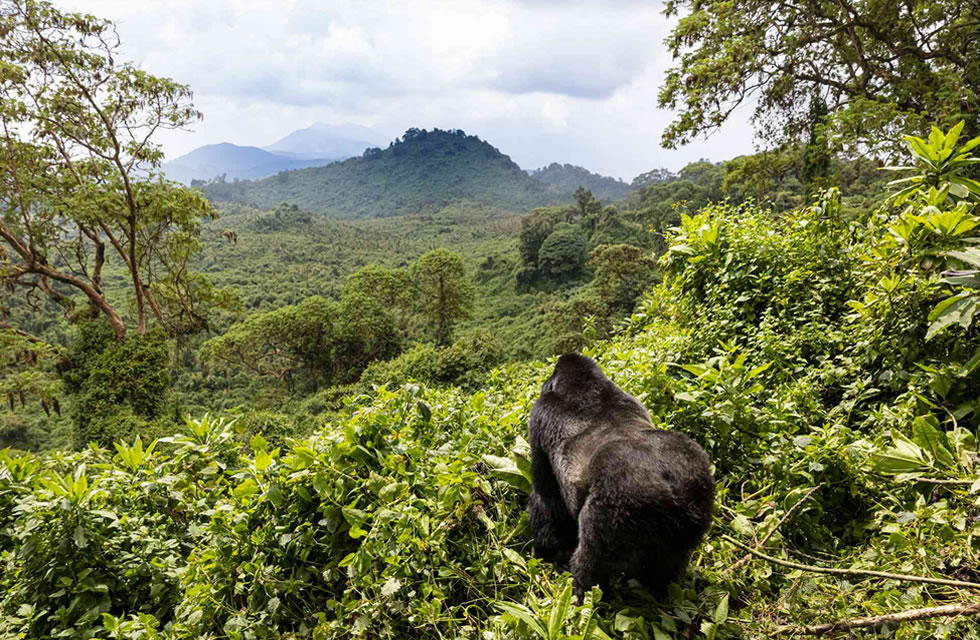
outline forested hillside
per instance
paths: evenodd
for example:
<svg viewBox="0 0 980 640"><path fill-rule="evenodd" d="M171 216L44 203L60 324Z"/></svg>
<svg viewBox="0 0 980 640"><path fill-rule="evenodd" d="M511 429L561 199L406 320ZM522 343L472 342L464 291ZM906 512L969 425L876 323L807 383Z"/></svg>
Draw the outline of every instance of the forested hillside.
<svg viewBox="0 0 980 640"><path fill-rule="evenodd" d="M550 186L558 193L570 193L581 187L590 191L596 198L606 201L614 201L622 199L630 191L630 186L621 180L614 178L593 173L582 167L567 164L551 163L551 164L529 172L532 177Z"/></svg>
<svg viewBox="0 0 980 640"><path fill-rule="evenodd" d="M557 163L529 175L487 142L457 130L409 130L391 145L342 162L254 181L210 181L192 188L163 178L159 132L198 122L190 87L126 63L119 37L124 25L34 0L0 0L0 551L0 638L167 640L213 639L732 640L803 638L980 640L980 75L980 7L956 0L905 3L817 0L667 3L673 59L659 97L676 115L662 142L674 146L722 126L739 103L753 100L759 149L719 162L699 160L676 170L652 167L628 184ZM708 453L716 488L711 526L682 576L661 595L618 573L576 600L567 559L535 547L527 507L532 485L528 416L560 353L584 353L647 409L654 428L685 433Z"/></svg>
<svg viewBox="0 0 980 640"><path fill-rule="evenodd" d="M366 150L362 156L326 166L287 172L256 182L211 182L202 186L203 192L212 200L244 203L263 208L270 208L285 203L310 211L348 219L384 217L436 210L454 201L465 200L488 204L511 211L521 211L530 207L570 200L570 194L555 194L526 174L508 157L485 141L459 130L428 130L411 129L385 149L373 148Z"/></svg>

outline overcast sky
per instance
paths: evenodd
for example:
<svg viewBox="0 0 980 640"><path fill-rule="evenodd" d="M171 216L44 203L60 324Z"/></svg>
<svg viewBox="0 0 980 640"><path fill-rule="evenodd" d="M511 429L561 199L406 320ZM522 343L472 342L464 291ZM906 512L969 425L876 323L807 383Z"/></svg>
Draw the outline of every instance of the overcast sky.
<svg viewBox="0 0 980 640"><path fill-rule="evenodd" d="M489 141L527 170L555 161L582 165L594 171L627 179L655 167L678 168L703 156L716 161L753 150L745 108L718 134L675 151L660 148L661 131L672 115L656 108L658 88L671 61L662 42L671 28L657 1L630 0L54 0L63 8L86 11L116 21L126 55L147 71L192 85L196 105L206 116L189 132L170 133L159 139L170 159L204 144L226 141L242 145L264 146L315 121L368 125L391 139L410 127L460 128Z"/></svg>

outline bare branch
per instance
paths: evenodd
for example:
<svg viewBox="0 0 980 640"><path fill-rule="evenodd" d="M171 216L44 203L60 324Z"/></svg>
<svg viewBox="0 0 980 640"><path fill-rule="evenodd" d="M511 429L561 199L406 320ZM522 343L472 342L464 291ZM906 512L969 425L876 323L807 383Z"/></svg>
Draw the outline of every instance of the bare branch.
<svg viewBox="0 0 980 640"><path fill-rule="evenodd" d="M864 617L854 618L805 627L787 626L781 627L775 630L775 635L810 636L821 636L859 629L878 628L888 623L897 623L910 622L941 617L953 617L971 615L980 615L980 602L973 602L916 609L870 617Z"/></svg>
<svg viewBox="0 0 980 640"><path fill-rule="evenodd" d="M777 565L804 571L834 575L874 577L902 581L923 583L980 590L980 583L929 577L909 574L902 574L868 570L832 568L809 565L784 560L767 555L727 535L721 535L722 539L746 551L752 555Z"/></svg>

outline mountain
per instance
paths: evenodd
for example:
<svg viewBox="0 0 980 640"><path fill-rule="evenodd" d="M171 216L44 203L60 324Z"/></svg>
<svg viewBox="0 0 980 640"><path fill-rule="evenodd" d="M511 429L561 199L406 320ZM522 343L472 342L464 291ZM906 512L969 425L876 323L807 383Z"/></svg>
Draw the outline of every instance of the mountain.
<svg viewBox="0 0 980 640"><path fill-rule="evenodd" d="M326 164L340 157L323 154L316 158L310 157L302 158L269 152L258 147L240 146L229 143L220 143L201 147L162 165L167 178L188 184L195 179L207 180L223 175L229 179L254 179L273 175L279 172Z"/></svg>
<svg viewBox="0 0 980 640"><path fill-rule="evenodd" d="M205 185L204 192L211 200L249 203L262 208L271 208L285 202L306 210L348 219L384 217L436 210L453 201L475 201L511 211L524 211L532 207L571 201L571 193L561 194L543 183L530 177L512 160L487 142L458 130L421 130L412 128L385 148L369 148L362 156L324 166L286 172L258 181L233 183L218 182Z"/></svg>
<svg viewBox="0 0 980 640"><path fill-rule="evenodd" d="M316 157L344 158L361 155L365 149L387 143L388 139L374 130L354 124L333 125L321 122L316 122L308 128L297 130L271 145L264 148L269 151L301 159Z"/></svg>
<svg viewBox="0 0 980 640"><path fill-rule="evenodd" d="M624 198L631 189L630 185L621 180L593 173L582 167L567 164L553 163L547 166L528 172L531 177L551 187L557 192L562 193L574 192L580 185L591 192L596 198L605 202L615 201Z"/></svg>

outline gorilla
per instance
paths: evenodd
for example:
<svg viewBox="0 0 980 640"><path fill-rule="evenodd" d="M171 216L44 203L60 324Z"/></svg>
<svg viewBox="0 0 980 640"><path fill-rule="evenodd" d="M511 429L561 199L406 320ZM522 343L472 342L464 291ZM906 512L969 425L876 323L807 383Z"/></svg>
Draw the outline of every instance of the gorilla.
<svg viewBox="0 0 980 640"><path fill-rule="evenodd" d="M611 578L621 573L638 580L659 597L665 595L667 585L685 569L690 552L699 544L711 522L714 488L708 456L695 441L678 432L655 429L645 408L606 377L594 361L580 354L562 355L530 413L530 430L532 489L527 510L537 552L545 558L570 561L574 592L580 601L592 585L606 586Z"/></svg>

